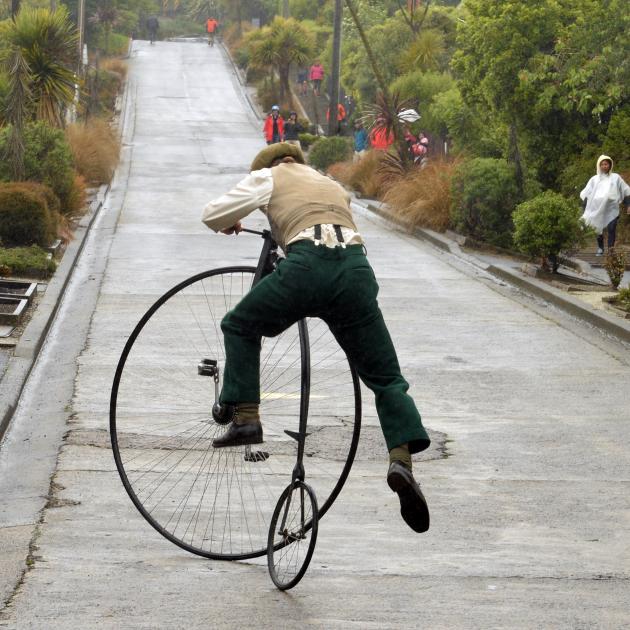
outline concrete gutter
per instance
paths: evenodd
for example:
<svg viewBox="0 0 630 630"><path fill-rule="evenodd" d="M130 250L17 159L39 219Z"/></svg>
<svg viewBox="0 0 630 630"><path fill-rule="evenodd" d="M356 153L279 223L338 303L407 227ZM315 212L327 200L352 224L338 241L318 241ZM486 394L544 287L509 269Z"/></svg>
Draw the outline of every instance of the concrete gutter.
<svg viewBox="0 0 630 630"><path fill-rule="evenodd" d="M0 440L2 440L17 406L23 389L63 297L64 292L84 245L86 237L102 205L109 188L109 184L100 187L95 200L91 203L87 213L82 217L74 234L74 238L68 246L59 265L47 287L43 297L39 303L35 312L16 345L13 356L9 359L6 370L0 381Z"/></svg>
<svg viewBox="0 0 630 630"><path fill-rule="evenodd" d="M227 46L222 43L220 47L231 66L234 72L234 74L241 88L240 92L245 98L250 108L257 120L264 120L265 116L252 96L252 89L248 87L245 75L235 62Z"/></svg>
<svg viewBox="0 0 630 630"><path fill-rule="evenodd" d="M355 202L388 221L406 229L415 237L427 241L436 247L470 263L534 296L541 298L555 305L571 315L597 327L614 336L630 344L630 322L591 307L586 303L565 292L537 279L522 273L506 265L489 264L463 251L458 243L444 235L425 228L411 227L409 223L393 216L385 205L373 200L355 199Z"/></svg>

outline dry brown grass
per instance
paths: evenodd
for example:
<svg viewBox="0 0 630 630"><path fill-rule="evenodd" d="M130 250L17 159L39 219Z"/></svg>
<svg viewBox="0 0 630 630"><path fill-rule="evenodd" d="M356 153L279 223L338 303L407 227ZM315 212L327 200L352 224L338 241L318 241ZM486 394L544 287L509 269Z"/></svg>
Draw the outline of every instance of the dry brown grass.
<svg viewBox="0 0 630 630"><path fill-rule="evenodd" d="M100 63L101 68L110 72L113 72L120 75L122 79L126 78L128 70L128 66L126 62L121 59L117 58L104 58Z"/></svg>
<svg viewBox="0 0 630 630"><path fill-rule="evenodd" d="M67 127L66 133L74 158L77 171L91 184L105 184L111 180L119 158L120 144L115 132L105 120L93 119L87 125L81 124L72 124Z"/></svg>
<svg viewBox="0 0 630 630"><path fill-rule="evenodd" d="M450 185L455 163L438 160L431 160L425 168L413 170L392 183L382 199L390 208L394 214L414 227L424 227L443 232L449 224L451 199L450 190Z"/></svg>
<svg viewBox="0 0 630 630"><path fill-rule="evenodd" d="M382 155L379 151L368 151L364 157L357 163L353 163L349 161L334 164L329 167L328 172L335 178L358 192L364 197L376 199L381 199L387 188L387 179L378 173Z"/></svg>

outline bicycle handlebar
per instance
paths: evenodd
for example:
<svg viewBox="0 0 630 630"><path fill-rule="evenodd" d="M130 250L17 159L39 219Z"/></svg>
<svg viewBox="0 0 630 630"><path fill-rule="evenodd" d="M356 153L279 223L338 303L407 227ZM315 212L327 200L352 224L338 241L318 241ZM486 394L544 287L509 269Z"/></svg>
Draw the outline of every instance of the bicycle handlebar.
<svg viewBox="0 0 630 630"><path fill-rule="evenodd" d="M264 235L264 232L250 229L242 227L240 231L243 232L254 234L262 236Z"/></svg>

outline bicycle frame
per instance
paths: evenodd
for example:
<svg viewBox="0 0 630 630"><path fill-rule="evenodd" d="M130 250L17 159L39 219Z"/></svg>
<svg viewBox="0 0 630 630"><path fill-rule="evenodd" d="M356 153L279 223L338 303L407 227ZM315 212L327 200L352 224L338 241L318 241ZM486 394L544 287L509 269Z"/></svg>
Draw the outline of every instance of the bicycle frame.
<svg viewBox="0 0 630 630"><path fill-rule="evenodd" d="M306 438L308 434L306 430L308 414L310 386L310 348L308 334L308 329L304 320L300 320L298 324L302 341L301 364L301 372L302 376L301 385L302 394L300 408L299 428L298 432L285 430L285 433L298 442L298 450L296 463L292 475L292 483L299 481L304 481L305 475L303 461ZM264 242L252 284L254 287L260 280L274 271L280 259L278 252L278 244L273 240L270 230L259 231L244 228L240 231L262 236Z"/></svg>

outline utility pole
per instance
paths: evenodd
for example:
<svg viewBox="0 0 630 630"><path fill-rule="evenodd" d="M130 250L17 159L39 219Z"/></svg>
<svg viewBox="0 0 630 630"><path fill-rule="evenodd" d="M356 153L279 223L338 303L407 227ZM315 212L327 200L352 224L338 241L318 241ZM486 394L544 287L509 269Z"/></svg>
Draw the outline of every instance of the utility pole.
<svg viewBox="0 0 630 630"><path fill-rule="evenodd" d="M333 49L331 75L331 86L328 127L328 135L331 136L337 135L339 130L338 112L339 94L340 71L341 45L341 29L343 5L341 0L335 0L333 32Z"/></svg>
<svg viewBox="0 0 630 630"><path fill-rule="evenodd" d="M82 75L83 52L84 42L85 20L85 0L78 0L77 13L78 42L78 60L79 75Z"/></svg>
<svg viewBox="0 0 630 630"><path fill-rule="evenodd" d="M289 0L283 0L283 17L288 19L290 11L289 10Z"/></svg>

